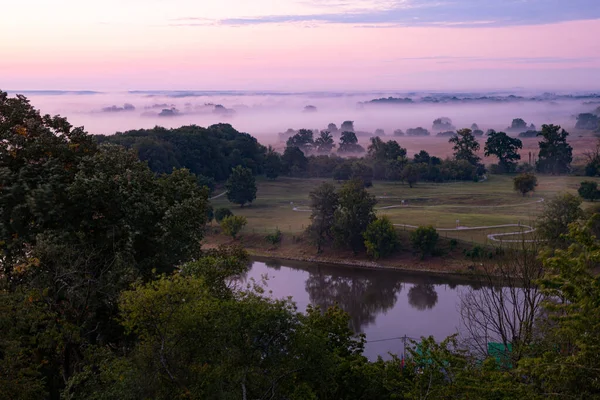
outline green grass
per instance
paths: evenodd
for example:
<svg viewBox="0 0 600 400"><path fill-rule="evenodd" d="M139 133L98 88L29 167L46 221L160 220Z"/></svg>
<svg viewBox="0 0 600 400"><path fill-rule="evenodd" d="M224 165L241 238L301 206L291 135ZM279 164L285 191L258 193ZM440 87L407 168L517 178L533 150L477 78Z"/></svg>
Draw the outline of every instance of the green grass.
<svg viewBox="0 0 600 400"><path fill-rule="evenodd" d="M462 182L438 184L419 183L413 189L402 183L392 182L375 182L369 191L379 197L377 207L383 207L399 204L405 199L405 207L377 210L378 215L387 215L394 223L413 225L431 225L437 228L454 228L458 219L461 226L484 226L523 223L531 226L543 208L543 203L535 202L543 198L548 200L560 192L568 192L576 194L580 182L591 178L564 176L538 176L538 186L533 194L523 197L512 189L512 176L491 175L485 182ZM280 178L274 181L259 180L257 198L253 204L242 208L227 201L226 196L212 201L214 207L229 207L237 215L244 215L248 220L245 232L264 233L272 232L277 228L286 233L298 234L304 230L309 223L309 212L293 212L293 206L308 206L308 193L322 182L333 180ZM476 243L486 243L488 233L512 232L519 229L511 228L502 228L479 231L439 232L442 237L455 238ZM584 202L584 208L592 204Z"/></svg>

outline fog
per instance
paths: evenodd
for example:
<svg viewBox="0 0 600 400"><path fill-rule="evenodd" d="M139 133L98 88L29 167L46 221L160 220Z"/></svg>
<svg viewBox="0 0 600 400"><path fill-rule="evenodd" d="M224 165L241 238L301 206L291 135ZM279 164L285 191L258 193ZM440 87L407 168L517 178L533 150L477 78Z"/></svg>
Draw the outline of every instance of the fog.
<svg viewBox="0 0 600 400"><path fill-rule="evenodd" d="M128 93L58 92L34 92L24 93L41 112L66 116L73 125L84 126L91 134L111 134L132 129L151 128L157 125L169 128L190 124L205 126L221 122L230 123L238 130L252 134L263 144L278 144L278 133L291 128L325 129L329 123L334 123L339 127L344 120L354 121L355 131L372 132L382 128L387 136L392 136L394 130L422 127L436 133L432 128L433 120L440 117L449 117L456 128L470 127L475 122L484 132L488 129L505 130L514 118L520 118L539 127L545 123L559 124L569 130L575 126L575 114L592 111L600 105L600 95L586 94L573 95L565 93L560 94L522 93L517 91L502 93L272 93L248 92L132 92ZM391 97L398 98L411 98L405 103L398 104L366 103L373 99ZM437 138L406 137L398 141L414 141L431 142ZM309 112L304 109L310 105L316 107Z"/></svg>

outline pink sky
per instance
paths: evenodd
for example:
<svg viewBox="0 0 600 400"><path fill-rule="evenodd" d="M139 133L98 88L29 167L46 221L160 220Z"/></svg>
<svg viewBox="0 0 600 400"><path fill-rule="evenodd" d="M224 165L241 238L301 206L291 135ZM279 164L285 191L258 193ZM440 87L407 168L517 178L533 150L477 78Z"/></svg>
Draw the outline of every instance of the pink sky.
<svg viewBox="0 0 600 400"><path fill-rule="evenodd" d="M325 1L224 0L217 2L182 0L167 1L153 0L107 0L96 3L68 0L25 0L3 5L3 22L0 29L0 89L131 90L138 89L263 90L486 89L510 88L599 90L600 81L600 19L580 19L557 21L554 15L540 21L503 24L488 20L488 15L471 15L468 21L435 19L435 7L415 0L394 1L350 0L343 2ZM417 23L421 16L430 18L426 24L385 22L386 13L396 19L405 9ZM378 21L373 23L372 11L364 15L365 23L337 21L349 15L356 19L373 8Z"/></svg>

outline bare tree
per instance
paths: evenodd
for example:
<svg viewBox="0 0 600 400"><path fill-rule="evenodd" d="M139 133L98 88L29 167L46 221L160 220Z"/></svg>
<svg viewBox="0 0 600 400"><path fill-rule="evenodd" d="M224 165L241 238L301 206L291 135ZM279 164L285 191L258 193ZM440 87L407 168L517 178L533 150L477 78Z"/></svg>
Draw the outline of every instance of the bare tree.
<svg viewBox="0 0 600 400"><path fill-rule="evenodd" d="M514 363L520 359L528 346L536 338L536 324L541 316L543 295L536 282L543 276L543 267L538 255L541 245L536 240L524 240L510 248L506 248L496 252L498 259L480 260L477 277L480 285L461 293L460 310L464 327L463 335L468 348L478 356L489 356L489 343L500 343L502 356Z"/></svg>

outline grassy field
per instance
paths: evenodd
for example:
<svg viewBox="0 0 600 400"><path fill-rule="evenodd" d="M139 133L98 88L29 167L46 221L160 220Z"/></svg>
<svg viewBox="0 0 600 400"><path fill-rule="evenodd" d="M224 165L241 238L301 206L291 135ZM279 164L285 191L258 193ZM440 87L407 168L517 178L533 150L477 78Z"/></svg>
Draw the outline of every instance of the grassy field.
<svg viewBox="0 0 600 400"><path fill-rule="evenodd" d="M542 199L548 200L560 192L576 193L580 182L589 178L566 176L538 176L538 186L533 194L523 197L512 189L512 176L491 175L488 180L481 182L462 182L438 184L419 183L413 189L402 183L392 182L375 182L370 192L378 197L378 215L387 215L395 224L420 225L431 225L437 228L455 228L459 219L460 226L471 227L522 223L528 225L533 225L536 218L543 208ZM249 221L244 231L251 233L265 233L273 231L277 228L286 233L297 234L303 231L309 223L309 212L297 212L292 208L308 206L308 192L325 180L319 179L302 179L280 178L274 181L260 180L258 184L257 200L251 205L241 208L228 202L225 196L212 201L213 207L230 207L235 214L245 216ZM512 227L472 231L440 231L440 236L476 243L488 243L487 235L491 233L512 232L520 229ZM584 207L590 204L584 202Z"/></svg>

